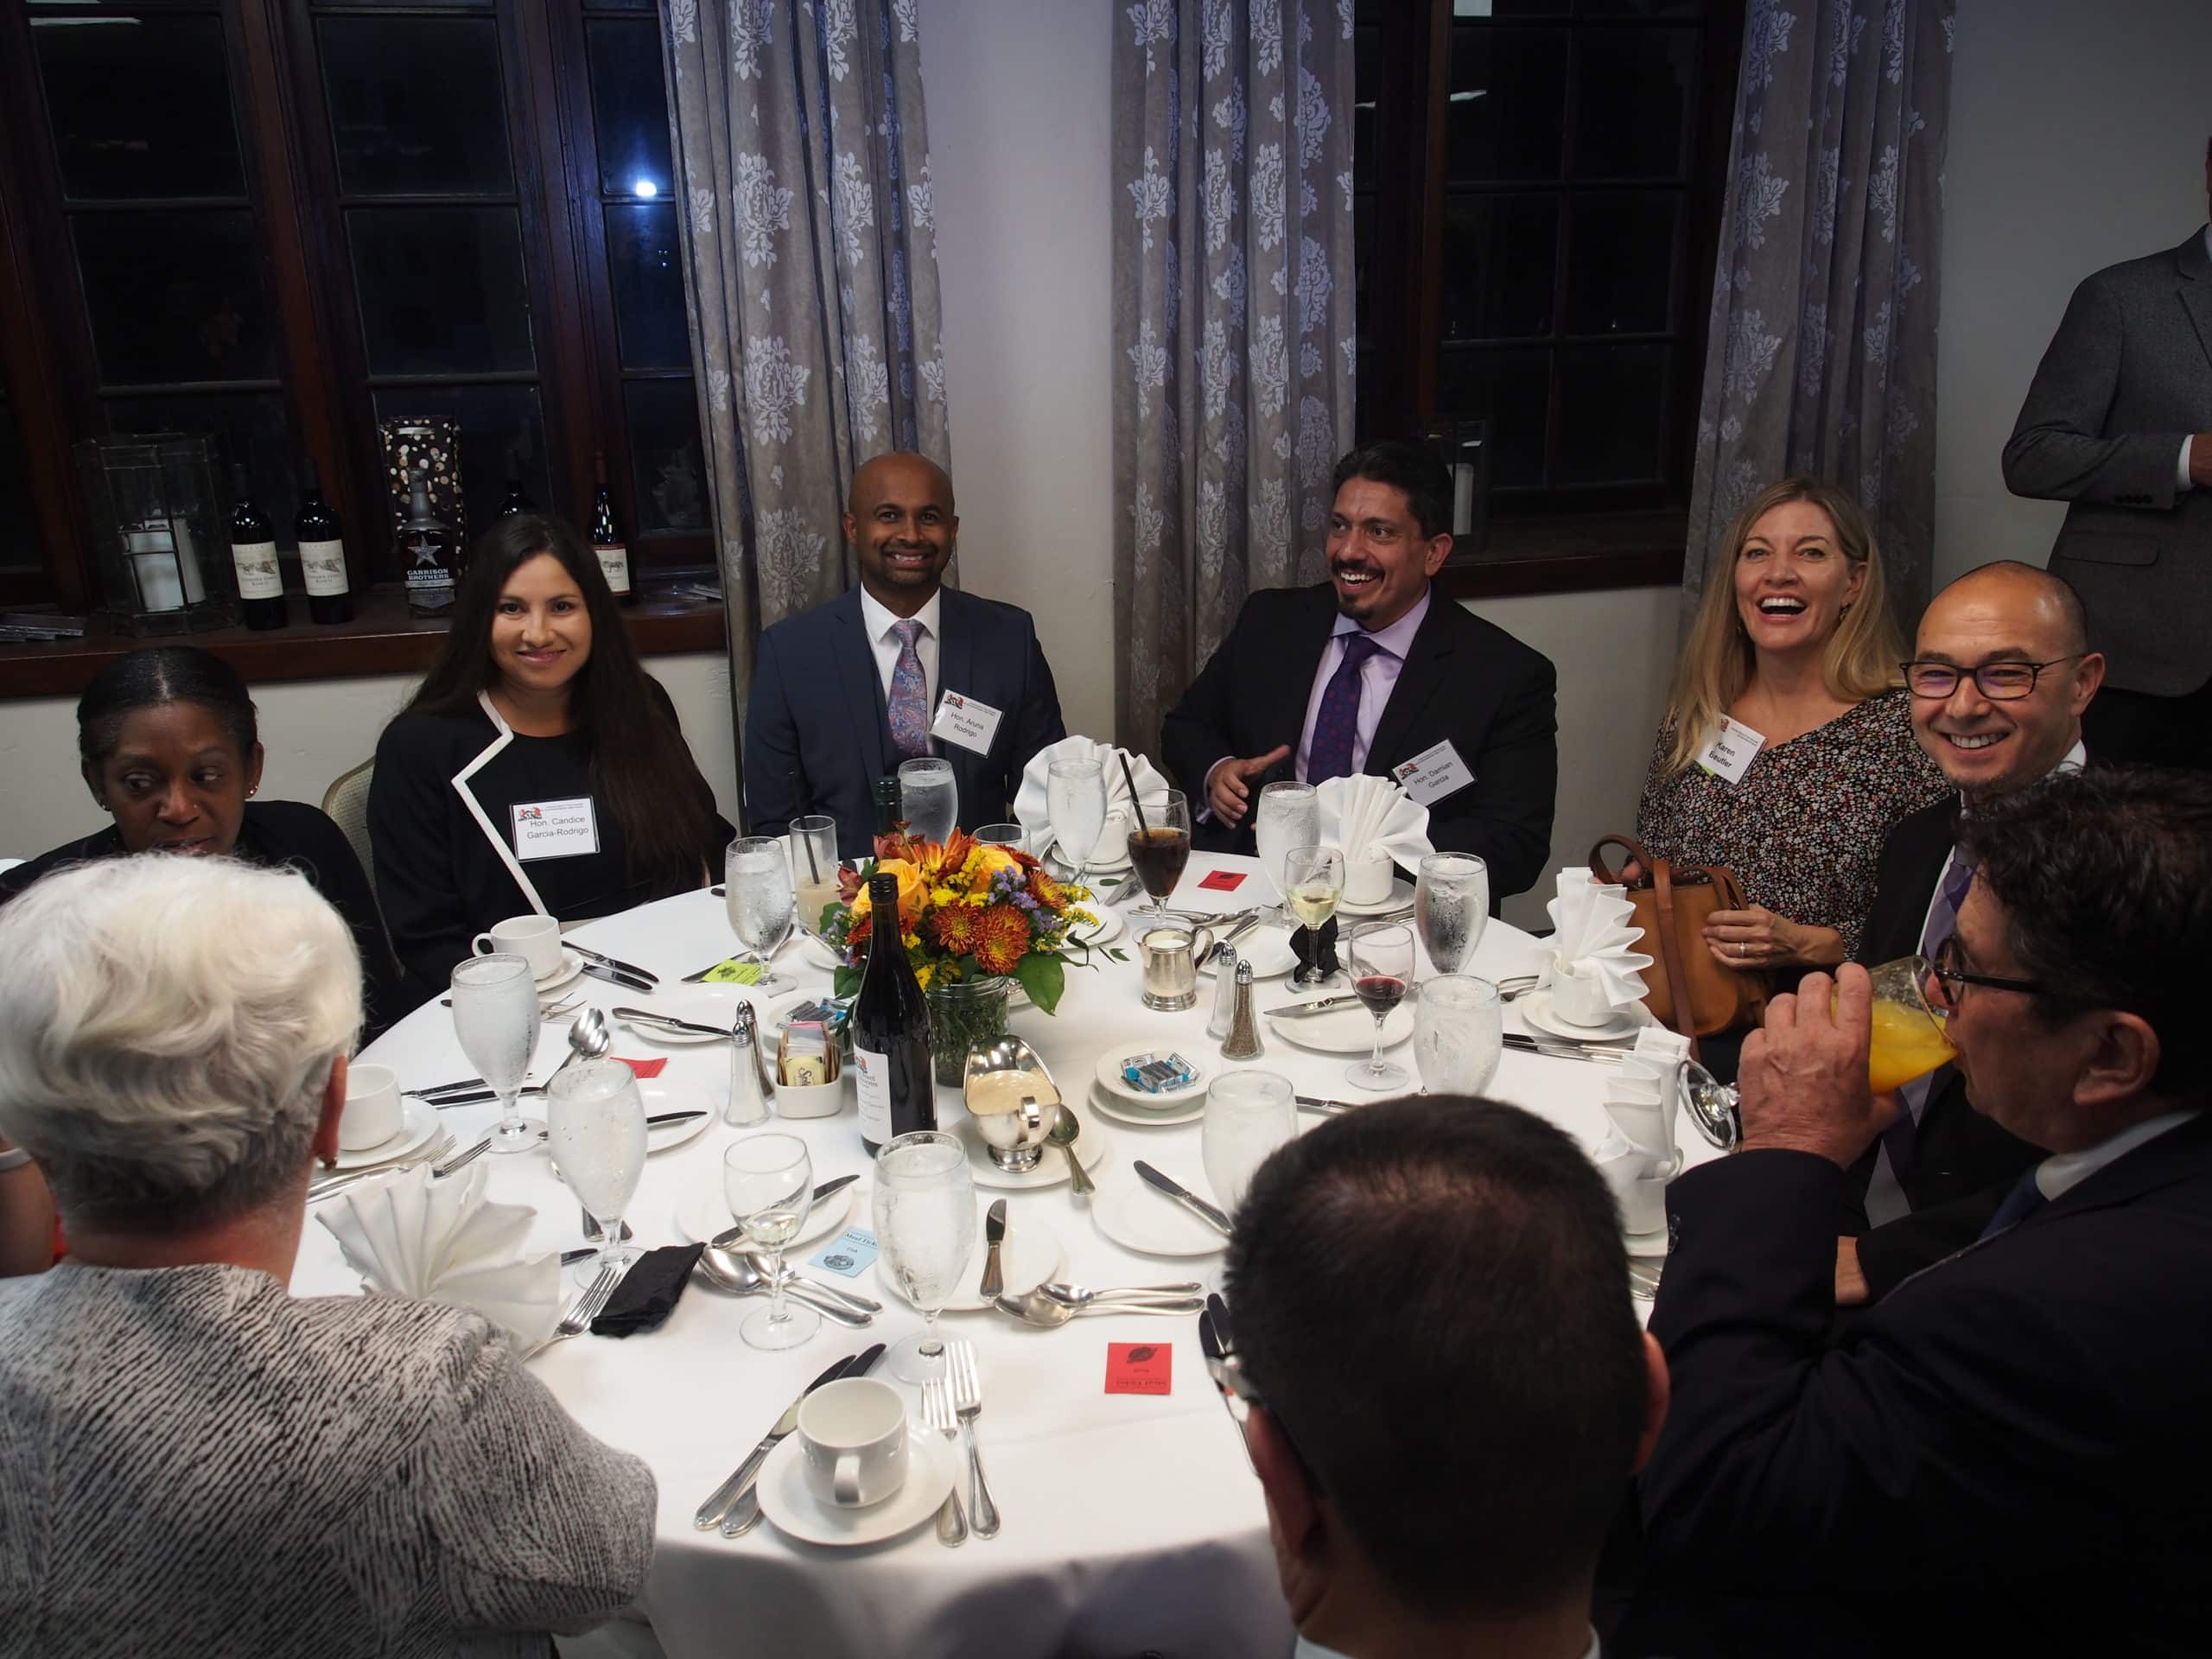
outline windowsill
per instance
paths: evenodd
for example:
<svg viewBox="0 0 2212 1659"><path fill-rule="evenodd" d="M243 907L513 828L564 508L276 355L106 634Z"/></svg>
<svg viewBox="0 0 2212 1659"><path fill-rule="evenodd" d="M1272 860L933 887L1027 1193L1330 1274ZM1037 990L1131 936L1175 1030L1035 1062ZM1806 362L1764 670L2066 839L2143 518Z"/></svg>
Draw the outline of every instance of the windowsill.
<svg viewBox="0 0 2212 1659"><path fill-rule="evenodd" d="M1477 557L1449 560L1436 579L1442 592L1453 598L1490 598L1678 584L1683 571L1686 514L1678 509L1491 520L1484 548Z"/></svg>
<svg viewBox="0 0 2212 1659"><path fill-rule="evenodd" d="M90 618L83 639L0 645L0 700L78 695L105 664L137 648L164 644L189 644L207 649L233 664L250 684L421 673L435 660L447 632L445 620L410 617L400 589L393 586L354 594L354 618L345 625L317 626L308 622L304 595L288 594L293 622L283 629L256 632L236 626L211 632L136 637L113 633L104 616ZM625 619L638 652L647 656L721 651L726 644L723 607L716 602L655 596L649 588Z"/></svg>

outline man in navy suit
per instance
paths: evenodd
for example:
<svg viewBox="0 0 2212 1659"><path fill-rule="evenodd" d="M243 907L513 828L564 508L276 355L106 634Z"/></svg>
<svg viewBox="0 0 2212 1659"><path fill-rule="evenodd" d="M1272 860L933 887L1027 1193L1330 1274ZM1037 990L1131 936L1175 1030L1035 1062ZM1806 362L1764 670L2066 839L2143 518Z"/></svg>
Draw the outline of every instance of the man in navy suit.
<svg viewBox="0 0 2212 1659"><path fill-rule="evenodd" d="M753 834L781 835L793 817L824 812L836 820L841 857L868 856L874 846L873 785L908 759L936 755L950 760L958 788L958 823L969 829L1007 819L1026 765L1041 749L1065 735L1054 683L1027 612L942 587L959 528L950 480L940 467L918 454L885 453L856 469L842 528L858 556L861 587L765 631L760 642L746 727L745 786Z"/></svg>

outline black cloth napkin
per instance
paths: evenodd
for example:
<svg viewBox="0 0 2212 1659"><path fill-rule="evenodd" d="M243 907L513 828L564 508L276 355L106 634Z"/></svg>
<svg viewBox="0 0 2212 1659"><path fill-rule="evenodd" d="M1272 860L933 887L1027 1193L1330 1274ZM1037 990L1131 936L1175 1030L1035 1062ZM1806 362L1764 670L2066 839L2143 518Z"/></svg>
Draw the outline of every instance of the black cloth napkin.
<svg viewBox="0 0 2212 1659"><path fill-rule="evenodd" d="M1334 975L1339 969L1336 949L1338 930L1337 919L1332 916L1319 931L1301 925L1291 934L1290 945L1301 967L1318 967L1324 975Z"/></svg>
<svg viewBox="0 0 2212 1659"><path fill-rule="evenodd" d="M705 1246L695 1244L655 1248L639 1257L590 1327L594 1335L623 1337L657 1329L668 1319L683 1294Z"/></svg>

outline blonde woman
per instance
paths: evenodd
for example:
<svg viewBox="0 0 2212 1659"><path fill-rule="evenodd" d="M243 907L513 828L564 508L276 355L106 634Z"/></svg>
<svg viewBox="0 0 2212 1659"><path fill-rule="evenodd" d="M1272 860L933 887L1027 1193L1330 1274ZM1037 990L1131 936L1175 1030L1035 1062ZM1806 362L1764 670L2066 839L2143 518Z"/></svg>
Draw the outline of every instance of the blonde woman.
<svg viewBox="0 0 2212 1659"><path fill-rule="evenodd" d="M1837 965L1852 955L1872 896L1878 852L1891 824L1947 792L1945 778L1916 741L1900 677L1903 649L1890 617L1878 551L1864 512L1836 487L1802 475L1770 486L1753 498L1731 527L1725 564L1707 584L1650 762L1637 819L1638 837L1653 855L1680 862L1726 866L1741 880L1749 907L1715 912L1704 932L1707 948L1726 966L1770 972Z"/></svg>

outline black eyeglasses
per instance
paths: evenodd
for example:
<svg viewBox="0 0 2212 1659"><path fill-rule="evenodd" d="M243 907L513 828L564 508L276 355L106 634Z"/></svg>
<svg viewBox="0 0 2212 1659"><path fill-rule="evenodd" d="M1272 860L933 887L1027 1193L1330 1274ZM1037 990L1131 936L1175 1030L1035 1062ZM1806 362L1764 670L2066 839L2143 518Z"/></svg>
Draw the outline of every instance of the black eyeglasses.
<svg viewBox="0 0 2212 1659"><path fill-rule="evenodd" d="M2030 995L2049 995L2046 986L2038 982L1969 971L1961 967L1962 953L1955 933L1940 945L1930 968L1946 1007L1957 1007L1961 988L1967 984Z"/></svg>
<svg viewBox="0 0 2212 1659"><path fill-rule="evenodd" d="M1907 685L1914 696L1936 700L1951 696L1962 679L1971 677L1982 696L1992 701L2023 700L2032 693L2044 670L2060 664L2081 660L2081 652L2043 662L2009 661L1989 663L1967 671L1949 664L1930 661L1910 661L1901 664Z"/></svg>

